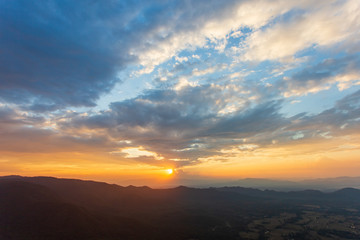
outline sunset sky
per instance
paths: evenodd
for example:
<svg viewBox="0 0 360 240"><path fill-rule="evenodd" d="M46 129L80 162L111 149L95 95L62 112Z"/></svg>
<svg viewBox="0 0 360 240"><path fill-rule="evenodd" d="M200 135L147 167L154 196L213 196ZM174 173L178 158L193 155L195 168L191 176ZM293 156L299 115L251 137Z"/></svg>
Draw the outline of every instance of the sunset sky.
<svg viewBox="0 0 360 240"><path fill-rule="evenodd" d="M360 0L305 0L301 1L273 0L214 1L208 0L160 1L80 0L52 0L42 1L0 0L0 175L49 176L99 180L117 183L142 180L147 185L176 178L236 179L250 177L298 179L360 175Z"/></svg>

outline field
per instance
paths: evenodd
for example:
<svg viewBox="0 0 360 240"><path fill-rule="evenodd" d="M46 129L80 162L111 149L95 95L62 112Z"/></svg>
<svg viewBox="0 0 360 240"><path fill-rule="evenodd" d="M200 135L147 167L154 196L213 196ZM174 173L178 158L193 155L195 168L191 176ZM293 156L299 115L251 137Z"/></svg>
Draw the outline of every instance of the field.
<svg viewBox="0 0 360 240"><path fill-rule="evenodd" d="M291 211L283 212L278 215L271 216L255 217L247 223L247 230L239 232L239 236L244 239L326 239L360 239L360 219L358 210L354 209L332 209L325 207L305 205L296 208Z"/></svg>

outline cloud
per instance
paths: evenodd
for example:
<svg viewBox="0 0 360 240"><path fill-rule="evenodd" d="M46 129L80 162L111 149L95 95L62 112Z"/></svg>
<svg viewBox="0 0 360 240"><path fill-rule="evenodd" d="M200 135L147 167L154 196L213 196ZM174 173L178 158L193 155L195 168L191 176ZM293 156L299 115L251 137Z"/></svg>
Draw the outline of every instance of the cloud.
<svg viewBox="0 0 360 240"><path fill-rule="evenodd" d="M146 67L158 65L164 61L173 57L179 50L193 46L203 46L208 35L194 35L199 26L203 26L208 19L224 16L234 3L230 2L224 3L201 1L182 3L174 1L166 2L121 2L109 1L105 3L94 1L84 1L80 2L51 0L46 3L41 3L17 0L19 1L1 2L1 27L3 36L0 41L1 52L0 65L0 95L2 101L19 104L32 111L51 111L68 106L94 106L100 95L108 92L121 80L117 79L118 72L134 63L138 62Z"/></svg>
<svg viewBox="0 0 360 240"><path fill-rule="evenodd" d="M100 94L107 92L119 81L116 77L116 72L123 67L124 62L128 61L126 53L120 50L119 54L115 43L119 37L116 33L114 28L108 28L109 24L125 21L123 16L117 12L115 17L114 8L121 7L114 3L104 4L94 1L75 2L71 1L49 1L45 3L24 1L1 2L1 21L2 37L0 41L1 52L0 65L0 95L2 100L27 105L32 110L39 111L54 110L66 106L94 106Z"/></svg>
<svg viewBox="0 0 360 240"><path fill-rule="evenodd" d="M278 20L273 24L271 24L265 28L257 30L246 39L244 46L244 54L241 58L245 60L256 61L274 60L281 61L288 61L293 59L297 53L310 47L327 49L331 46L338 44L337 48L348 49L351 53L354 48L359 48L359 43L355 39L359 39L360 15L359 13L360 7L359 1L353 0L347 1L320 1L313 6L309 5L298 6L293 9L293 14L280 16Z"/></svg>
<svg viewBox="0 0 360 240"><path fill-rule="evenodd" d="M243 96L243 104L238 110L227 114L217 114L229 103L227 97L235 95L213 85L206 86L186 87L180 91L170 90L150 90L135 98L113 103L109 110L84 114L70 112L53 117L50 122L55 123L51 128L47 125L50 119L36 119L36 115L31 115L2 106L0 110L0 117L2 138L0 150L7 151L42 153L73 152L107 154L108 158L122 162L133 161L158 166L169 166L180 167L199 164L203 163L212 158L224 160L230 157L259 152L273 147L288 146L313 142L322 142L353 135L359 131L360 105L360 90L339 100L334 107L315 115L302 114L289 118L281 115L281 101L270 101L257 104L245 100L247 95Z"/></svg>
<svg viewBox="0 0 360 240"><path fill-rule="evenodd" d="M30 126L36 127L44 123L45 122L45 118L41 116L34 115L23 111L20 111L5 105L1 106L0 104L0 128L4 128L4 129L19 125Z"/></svg>
<svg viewBox="0 0 360 240"><path fill-rule="evenodd" d="M222 52L227 44L227 39L231 33L245 27L253 29L258 29L264 26L275 17L284 13L295 7L308 4L308 1L301 3L279 0L275 1L190 1L186 3L176 4L171 1L163 5L157 13L156 19L154 23L147 32L147 36L146 40L130 50L131 53L139 57L139 63L144 67L140 73L150 73L158 65L177 55L181 51L186 49L193 50L213 45L215 50ZM170 12L173 17L169 17L163 12ZM145 15L143 19L148 19L150 15Z"/></svg>
<svg viewBox="0 0 360 240"><path fill-rule="evenodd" d="M127 145L123 143L114 144L105 136L100 133L94 134L90 134L86 133L78 134L74 132L70 134L64 131L60 131L54 127L56 118L52 119L47 118L34 114L29 113L21 110L17 110L6 106L0 106L0 130L1 134L0 145L0 151L11 152L23 152L42 153L67 152L80 151L85 152L108 151L116 147L123 147Z"/></svg>
<svg viewBox="0 0 360 240"><path fill-rule="evenodd" d="M200 157L216 155L223 145L234 144L233 138L244 138L251 137L261 132L272 131L282 126L284 120L278 112L280 106L278 102L270 102L251 107L249 102L245 100L246 95L234 99L233 89L226 89L213 85L192 87L188 86L180 90L155 90L149 91L145 94L133 99L120 102L112 103L110 110L88 116L81 116L73 118L70 122L59 123L62 129L69 131L73 129L91 129L95 131L105 130L111 139L118 141L128 140L133 148L141 148L149 152L153 152L166 159L184 159L183 163L193 164ZM243 102L236 111L227 114L219 113L228 105L230 101Z"/></svg>
<svg viewBox="0 0 360 240"><path fill-rule="evenodd" d="M61 152L102 154L116 163L132 161L158 166L181 166L201 164L210 159L242 158L242 154L252 155L269 148L324 141L323 147L334 139L351 136L359 130L359 91L341 99L331 108L314 115L304 113L288 118L282 111L282 104L287 101L298 102L287 97L304 95L337 86L340 91L360 83L360 62L358 54L359 1L289 1L283 0L227 1L49 1L45 3L18 0L0 2L0 25L3 35L0 41L0 106L0 150L11 152L57 153ZM102 106L88 110L74 107L94 107L100 97L113 89L116 84L127 80L124 92L119 84L115 90L123 92L124 96L112 94ZM139 87L139 81L153 88ZM133 73L152 73L143 77ZM135 98L132 91L141 93ZM347 91L338 94L343 96Z"/></svg>
<svg viewBox="0 0 360 240"><path fill-rule="evenodd" d="M317 137L322 134L329 135L339 136L356 133L359 127L360 107L360 90L359 90L343 98L336 102L335 106L315 115L300 115L292 120L292 124L286 127L286 130L297 131L306 131L312 134L308 136Z"/></svg>
<svg viewBox="0 0 360 240"><path fill-rule="evenodd" d="M315 65L308 65L301 70L295 73L290 77L284 77L283 81L282 81L276 86L281 89L285 97L305 95L309 93L315 93L324 90L329 89L333 84L337 84L338 90L343 90L352 86L360 83L360 60L358 56L350 55L345 57L332 59L326 59Z"/></svg>
<svg viewBox="0 0 360 240"><path fill-rule="evenodd" d="M251 60L277 59L294 55L297 52L314 44L325 46L341 42L345 45L354 47L358 25L357 1L347 1L343 4L336 2L330 4L321 2L312 7L311 0L298 3L280 0L274 1L199 1L179 2L175 1L159 2L140 1L136 2L123 2L109 1L105 3L90 0L80 2L51 0L45 4L20 0L2 2L1 27L3 36L0 41L1 52L0 65L0 97L3 102L10 102L22 105L24 109L34 111L52 111L69 106L94 106L101 95L109 92L115 85L123 80L117 77L119 72L135 64L143 65L141 72L150 72L157 66L174 57L184 62L186 56L180 58L176 55L181 51L210 47L216 49L226 44L230 34L246 27L251 29L245 45L245 58ZM290 21L283 16L290 14ZM344 83L340 87L345 88L349 86ZM349 76L342 76L343 80Z"/></svg>

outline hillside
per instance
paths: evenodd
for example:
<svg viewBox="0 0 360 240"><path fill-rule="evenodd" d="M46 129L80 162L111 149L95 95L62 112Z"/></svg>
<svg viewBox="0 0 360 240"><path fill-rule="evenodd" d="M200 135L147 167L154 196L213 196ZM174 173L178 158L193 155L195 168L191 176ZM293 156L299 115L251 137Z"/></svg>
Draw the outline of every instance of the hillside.
<svg viewBox="0 0 360 240"><path fill-rule="evenodd" d="M191 239L268 239L275 236L279 236L284 239L291 237L295 239L311 239L325 237L329 239L356 239L360 237L360 232L356 227L360 226L360 189L344 189L330 193L311 190L291 192L265 191L249 188L231 187L196 189L182 186L170 189L153 189L146 187L123 187L104 183L71 179L60 179L48 177L13 177L0 177L0 239ZM315 219L324 223L315 224Z"/></svg>

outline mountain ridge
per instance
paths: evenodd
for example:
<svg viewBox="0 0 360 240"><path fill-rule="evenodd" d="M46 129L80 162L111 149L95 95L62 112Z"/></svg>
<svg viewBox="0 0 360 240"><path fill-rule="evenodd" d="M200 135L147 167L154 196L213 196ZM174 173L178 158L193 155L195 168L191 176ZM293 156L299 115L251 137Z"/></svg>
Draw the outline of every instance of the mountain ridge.
<svg viewBox="0 0 360 240"><path fill-rule="evenodd" d="M249 231L261 235L266 233L260 228L253 229L252 224L267 216L267 218L278 218L285 214L289 214L301 224L310 212L318 216L324 215L328 219L338 219L338 215L344 216L351 215L350 222L354 220L360 210L360 189L346 188L329 193L313 190L283 192L272 190L263 190L242 187L194 188L183 186L166 189L153 189L148 187L122 186L102 182L74 179L64 179L49 177L29 177L14 176L0 178L0 239L8 240L63 239L105 239L109 240L122 239L250 239ZM333 239L344 236L360 237L353 232L348 232L347 228L341 232L330 232L337 235ZM317 237L330 234L327 230L323 230ZM304 233L299 233L302 238L293 239L306 239ZM294 235L288 235L284 234L288 239Z"/></svg>

